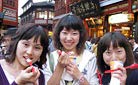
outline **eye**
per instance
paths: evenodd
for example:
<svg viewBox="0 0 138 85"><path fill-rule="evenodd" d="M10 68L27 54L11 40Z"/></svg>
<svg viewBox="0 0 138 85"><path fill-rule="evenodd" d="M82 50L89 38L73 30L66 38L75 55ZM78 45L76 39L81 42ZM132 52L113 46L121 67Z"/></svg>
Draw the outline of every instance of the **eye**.
<svg viewBox="0 0 138 85"><path fill-rule="evenodd" d="M119 50L116 52L121 53L122 53L122 50Z"/></svg>
<svg viewBox="0 0 138 85"><path fill-rule="evenodd" d="M62 34L67 35L68 33L64 31L63 30Z"/></svg>
<svg viewBox="0 0 138 85"><path fill-rule="evenodd" d="M78 35L80 33L76 32L73 32L73 35Z"/></svg>
<svg viewBox="0 0 138 85"><path fill-rule="evenodd" d="M41 47L37 46L35 46L35 49L41 49Z"/></svg>
<svg viewBox="0 0 138 85"><path fill-rule="evenodd" d="M30 45L27 43L23 43L25 47L28 47Z"/></svg>
<svg viewBox="0 0 138 85"><path fill-rule="evenodd" d="M41 50L42 48L42 46L41 45L38 45L34 46L34 49L37 50Z"/></svg>
<svg viewBox="0 0 138 85"><path fill-rule="evenodd" d="M109 51L104 52L107 54L105 55L111 55L111 52Z"/></svg>

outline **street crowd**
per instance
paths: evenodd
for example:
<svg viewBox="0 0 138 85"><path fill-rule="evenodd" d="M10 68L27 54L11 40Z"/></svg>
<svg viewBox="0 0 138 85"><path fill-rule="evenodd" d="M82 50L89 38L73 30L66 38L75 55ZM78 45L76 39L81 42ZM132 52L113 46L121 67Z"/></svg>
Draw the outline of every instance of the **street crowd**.
<svg viewBox="0 0 138 85"><path fill-rule="evenodd" d="M22 28L10 28L5 32L1 38L0 45L0 85L137 85L138 83L138 45L136 40L132 37L125 37L122 33L118 32L106 32L103 36L95 38L88 38L87 32L83 23L81 19L75 15L69 14L60 19L53 29L53 34L51 40L50 38L45 30L42 26L38 25L23 26ZM133 65L133 68L129 67ZM106 71L110 71L107 74Z"/></svg>

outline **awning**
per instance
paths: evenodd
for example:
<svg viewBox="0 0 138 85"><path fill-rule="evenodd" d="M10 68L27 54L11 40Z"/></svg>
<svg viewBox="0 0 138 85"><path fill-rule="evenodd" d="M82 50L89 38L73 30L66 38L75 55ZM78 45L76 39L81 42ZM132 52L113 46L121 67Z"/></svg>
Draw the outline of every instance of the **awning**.
<svg viewBox="0 0 138 85"><path fill-rule="evenodd" d="M57 20L60 19L65 16L69 14L73 14L71 13L66 13L68 14L64 14L54 17L53 20Z"/></svg>

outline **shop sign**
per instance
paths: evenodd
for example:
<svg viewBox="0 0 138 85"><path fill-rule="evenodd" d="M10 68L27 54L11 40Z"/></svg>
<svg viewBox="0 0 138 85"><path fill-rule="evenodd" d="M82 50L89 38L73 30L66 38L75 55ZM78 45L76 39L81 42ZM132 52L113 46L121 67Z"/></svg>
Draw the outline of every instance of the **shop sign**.
<svg viewBox="0 0 138 85"><path fill-rule="evenodd" d="M86 18L85 20L89 28L94 28L95 26L102 25L103 22L101 18Z"/></svg>
<svg viewBox="0 0 138 85"><path fill-rule="evenodd" d="M10 8L4 7L3 11L7 12L5 14L5 16L13 17L16 17L16 10Z"/></svg>
<svg viewBox="0 0 138 85"><path fill-rule="evenodd" d="M109 24L115 24L120 23L133 22L134 20L134 14L116 14L109 16L109 17L108 21L109 19Z"/></svg>
<svg viewBox="0 0 138 85"><path fill-rule="evenodd" d="M16 18L17 13L15 12L18 12L14 9L9 8L5 7L3 9L4 13L5 11L4 20L14 21L18 20Z"/></svg>
<svg viewBox="0 0 138 85"><path fill-rule="evenodd" d="M79 2L78 2L74 4L70 5L71 11L73 14L77 14L76 15L81 17L82 19L90 17L97 16L100 12L100 7L99 0L84 0Z"/></svg>

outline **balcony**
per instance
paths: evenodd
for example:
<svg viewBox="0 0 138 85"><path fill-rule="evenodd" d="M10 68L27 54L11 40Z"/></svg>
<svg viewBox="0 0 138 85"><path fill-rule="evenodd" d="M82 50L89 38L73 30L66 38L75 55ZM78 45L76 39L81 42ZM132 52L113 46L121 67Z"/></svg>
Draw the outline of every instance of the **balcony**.
<svg viewBox="0 0 138 85"><path fill-rule="evenodd" d="M53 24L53 20L51 19L35 19L35 24Z"/></svg>

